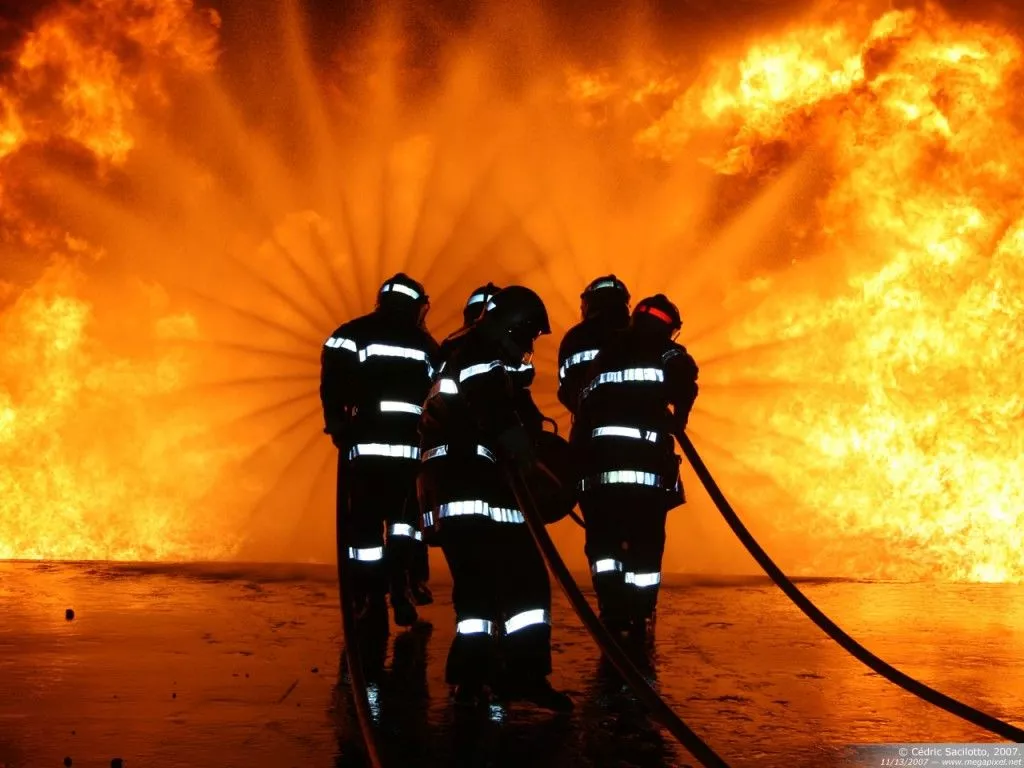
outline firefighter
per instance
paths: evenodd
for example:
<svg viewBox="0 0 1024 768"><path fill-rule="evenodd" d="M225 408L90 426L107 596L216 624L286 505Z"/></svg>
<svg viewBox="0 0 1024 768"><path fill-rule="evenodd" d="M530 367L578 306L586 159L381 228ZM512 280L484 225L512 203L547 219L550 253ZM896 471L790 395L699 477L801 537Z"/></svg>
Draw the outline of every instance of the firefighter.
<svg viewBox="0 0 1024 768"><path fill-rule="evenodd" d="M522 365L531 361L535 339L551 330L542 299L526 287L511 286L494 295L482 317L457 340L427 399L421 423L421 471L418 484L422 526L441 547L453 577L453 600L456 616L456 634L447 659L446 680L454 687L458 705L476 705L487 701L491 692L504 699L529 701L553 711L570 711L574 704L568 696L552 688L547 676L551 673L550 587L545 565L535 545L506 474L509 466L527 470L534 465L542 421L531 416L536 407L523 410L530 390L517 384L513 377Z"/></svg>
<svg viewBox="0 0 1024 768"><path fill-rule="evenodd" d="M396 626L412 626L419 620L414 603L422 605L432 602L428 581L427 551L418 523L415 490L419 461L418 423L437 363L438 345L424 327L430 301L423 286L401 272L382 283L374 311L340 326L326 342L322 351L321 396L327 432L339 451L338 532L348 543L357 616L383 615L386 627L385 594L389 592Z"/></svg>
<svg viewBox="0 0 1024 768"><path fill-rule="evenodd" d="M587 382L581 393L572 438L581 465L580 504L586 524L586 551L602 618L611 631L628 632L636 640L650 639L661 576L667 511L685 502L673 440L684 428L698 392L698 368L692 357L675 340L682 325L678 308L662 294L641 300L635 307L628 329L607 343L587 370Z"/></svg>
<svg viewBox="0 0 1024 768"><path fill-rule="evenodd" d="M581 322L569 329L560 345L558 355L558 398L574 418L577 411L579 393L586 384L586 373L590 363L610 338L629 324L630 316L630 294L624 283L611 274L594 279L581 294Z"/></svg>

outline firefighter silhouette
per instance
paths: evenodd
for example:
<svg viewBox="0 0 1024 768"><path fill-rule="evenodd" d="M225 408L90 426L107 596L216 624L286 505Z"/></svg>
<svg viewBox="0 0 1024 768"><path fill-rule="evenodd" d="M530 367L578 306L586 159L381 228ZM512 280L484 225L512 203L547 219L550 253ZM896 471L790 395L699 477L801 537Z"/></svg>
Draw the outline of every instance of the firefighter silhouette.
<svg viewBox="0 0 1024 768"><path fill-rule="evenodd" d="M415 492L419 455L418 421L438 362L438 345L424 327L430 301L423 286L400 272L380 286L375 311L340 326L324 344L321 359L321 397L327 433L339 450L338 532L347 544L345 554L351 560L356 615L361 619L386 614L385 596L389 592L396 625L411 626L419 620L415 606L433 602L427 583L429 575L426 546L419 528Z"/></svg>
<svg viewBox="0 0 1024 768"><path fill-rule="evenodd" d="M531 362L535 339L551 332L546 310L537 293L518 285L499 290L487 303L484 314L454 342L427 399L421 423L421 471L418 487L423 530L443 551L453 577L453 600L456 616L456 634L448 656L445 679L456 688L456 702L461 705L480 705L494 695L507 700L525 700L555 711L569 711L573 706L571 698L553 689L547 677L551 671L551 593L546 569L507 478L506 467L529 468L537 462L544 421L521 377L522 367Z"/></svg>
<svg viewBox="0 0 1024 768"><path fill-rule="evenodd" d="M652 629L660 582L667 512L685 501L673 436L683 430L697 395L698 368L692 357L674 340L682 325L678 309L661 293L638 302L628 328L608 341L588 366L571 435L580 466L580 505L586 524L586 551L602 617L609 629L644 636Z"/></svg>

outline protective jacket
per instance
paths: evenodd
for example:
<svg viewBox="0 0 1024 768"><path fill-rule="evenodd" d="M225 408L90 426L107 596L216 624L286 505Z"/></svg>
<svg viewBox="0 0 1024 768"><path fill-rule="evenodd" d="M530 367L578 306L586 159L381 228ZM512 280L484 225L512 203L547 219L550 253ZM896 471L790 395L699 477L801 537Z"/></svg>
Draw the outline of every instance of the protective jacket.
<svg viewBox="0 0 1024 768"><path fill-rule="evenodd" d="M430 501L425 508L423 530L439 524L444 518L467 514L488 517L495 522L521 524L525 521L497 464L501 451L501 438L522 426L534 437L543 430L542 416L528 391L515 377L517 367L500 359L494 345L471 329L448 347L449 352L427 397L420 425L422 460Z"/></svg>
<svg viewBox="0 0 1024 768"><path fill-rule="evenodd" d="M578 410L580 392L589 382L587 374L590 365L604 346L628 324L628 313L624 319L606 314L601 314L586 319L569 329L560 344L558 355L558 387L557 396L562 405L575 417Z"/></svg>
<svg viewBox="0 0 1024 768"><path fill-rule="evenodd" d="M426 330L378 310L347 323L338 328L324 345L321 358L322 370L320 393L325 417L325 431L345 448L344 458L352 459L364 456L384 456L413 459L419 458L418 424L423 402L430 389L439 354L438 345Z"/></svg>
<svg viewBox="0 0 1024 768"><path fill-rule="evenodd" d="M658 487L677 496L676 503L684 501L678 470L679 460L674 451L673 434L685 425L698 392L696 363L683 346L630 329L618 335L602 349L586 372L587 381L580 391L578 411L570 439L580 455L582 475L580 490L584 494L604 485Z"/></svg>
<svg viewBox="0 0 1024 768"><path fill-rule="evenodd" d="M504 365L505 369L510 375L515 386L522 388L529 388L535 380L535 369L532 362L515 365ZM438 369L445 363L473 326L464 326L451 334L442 341L440 347Z"/></svg>

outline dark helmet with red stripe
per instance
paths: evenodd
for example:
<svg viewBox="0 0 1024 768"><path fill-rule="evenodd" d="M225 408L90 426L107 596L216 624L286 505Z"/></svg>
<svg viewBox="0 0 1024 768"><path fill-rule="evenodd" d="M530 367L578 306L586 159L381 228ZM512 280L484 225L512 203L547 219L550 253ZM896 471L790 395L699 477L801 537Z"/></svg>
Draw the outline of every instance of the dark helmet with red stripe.
<svg viewBox="0 0 1024 768"><path fill-rule="evenodd" d="M624 326L628 315L631 297L626 285L613 274L595 278L584 290L581 295L581 314L584 320L600 314L621 314Z"/></svg>
<svg viewBox="0 0 1024 768"><path fill-rule="evenodd" d="M664 294L658 294L641 300L636 306L632 315L632 327L651 333L662 335L667 339L674 339L681 328L682 322L678 308Z"/></svg>

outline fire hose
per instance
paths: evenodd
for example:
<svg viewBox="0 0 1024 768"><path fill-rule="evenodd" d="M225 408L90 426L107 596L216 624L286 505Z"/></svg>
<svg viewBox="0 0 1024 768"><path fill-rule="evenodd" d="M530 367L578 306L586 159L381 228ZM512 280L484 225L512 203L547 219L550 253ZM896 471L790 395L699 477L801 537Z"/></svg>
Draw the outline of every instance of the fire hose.
<svg viewBox="0 0 1024 768"><path fill-rule="evenodd" d="M676 437L685 455L714 503L732 530L758 564L795 605L822 630L845 650L879 675L925 701L977 726L1016 743L1024 743L1024 730L1016 727L944 694L895 668L868 650L843 630L811 602L771 559L746 528L721 491L686 434L681 431Z"/></svg>
<svg viewBox="0 0 1024 768"><path fill-rule="evenodd" d="M574 610L604 654L626 681L640 701L650 712L700 763L708 768L728 768L728 764L681 719L671 709L645 679L595 614L570 573L547 532L537 504L522 473L517 470L509 470L509 480L532 535L549 568L561 586Z"/></svg>
<svg viewBox="0 0 1024 768"><path fill-rule="evenodd" d="M337 561L344 644L344 654L348 668L356 715L367 758L371 768L383 768L379 738L372 722L367 686L360 652L354 612L352 579L345 528L339 513L337 521ZM341 495L343 490L343 471L347 462L341 461L339 465L339 511L343 507L346 496Z"/></svg>

